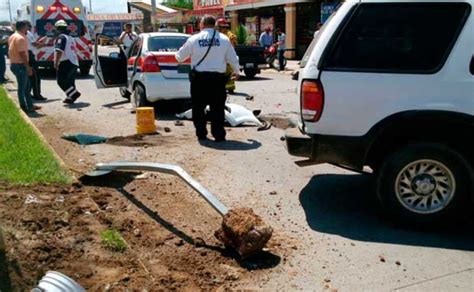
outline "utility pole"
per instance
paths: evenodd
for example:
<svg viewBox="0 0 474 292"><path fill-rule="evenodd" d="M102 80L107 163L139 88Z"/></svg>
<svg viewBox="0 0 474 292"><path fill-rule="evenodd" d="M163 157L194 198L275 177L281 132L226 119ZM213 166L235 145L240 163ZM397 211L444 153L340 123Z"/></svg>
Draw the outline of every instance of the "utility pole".
<svg viewBox="0 0 474 292"><path fill-rule="evenodd" d="M156 0L151 0L151 23L153 27L153 31L156 31L156 22L155 18L156 12Z"/></svg>
<svg viewBox="0 0 474 292"><path fill-rule="evenodd" d="M12 26L13 22L11 7L11 3L10 0L7 0L8 7L10 20L10 23Z"/></svg>
<svg viewBox="0 0 474 292"><path fill-rule="evenodd" d="M89 0L89 14L90 14L94 13L92 11L92 0Z"/></svg>

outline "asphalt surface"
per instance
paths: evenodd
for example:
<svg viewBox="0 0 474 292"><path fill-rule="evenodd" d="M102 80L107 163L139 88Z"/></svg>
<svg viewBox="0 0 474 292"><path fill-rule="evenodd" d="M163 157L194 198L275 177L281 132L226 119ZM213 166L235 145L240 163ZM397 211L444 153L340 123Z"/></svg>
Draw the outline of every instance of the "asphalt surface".
<svg viewBox="0 0 474 292"><path fill-rule="evenodd" d="M278 269L270 270L265 283L242 283L242 288L257 288L287 290L390 291L472 291L474 287L474 224L470 222L451 230L415 231L400 228L381 215L371 187L371 176L353 173L330 165L313 166L302 168L295 165L296 159L288 155L280 138L285 131L274 127L266 131L259 131L254 127L228 128L228 142L221 144L210 142L200 145L194 137L192 123L188 121L176 127L174 113L186 107L175 103L158 103L156 107L158 128L170 127L171 132L164 134L169 141L161 146L145 148L96 145L81 147L85 157L64 153L58 146L59 137L46 136L67 163L82 172L96 162L115 160L147 161L177 163L185 168L229 206L250 206L279 231L294 239L293 253L291 257L282 261ZM81 132L111 137L135 134L135 116L129 113L129 105L119 94L117 89L97 90L92 76L77 80L77 86L83 95L73 106L66 106L61 102L64 96L51 76L43 81L43 95L50 99L43 104L42 116L32 119L43 130L54 128L64 132ZM296 116L298 108L298 98L295 92L296 83L287 72L266 71L253 80L243 79L237 83L236 95L230 96L230 102L240 104L252 110L261 110L263 115L269 115L283 122Z"/></svg>

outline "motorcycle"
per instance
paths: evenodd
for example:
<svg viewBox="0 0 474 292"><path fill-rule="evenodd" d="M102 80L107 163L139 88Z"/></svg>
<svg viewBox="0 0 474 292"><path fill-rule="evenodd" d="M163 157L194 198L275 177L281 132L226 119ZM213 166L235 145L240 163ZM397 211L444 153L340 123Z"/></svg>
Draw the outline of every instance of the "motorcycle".
<svg viewBox="0 0 474 292"><path fill-rule="evenodd" d="M277 48L278 46L279 45L275 44L271 46L266 48L265 51L265 59L267 64L269 64L270 68L273 68L279 70L280 68L280 64L279 64ZM283 58L284 62L284 67L286 67L287 63L287 62L286 58Z"/></svg>

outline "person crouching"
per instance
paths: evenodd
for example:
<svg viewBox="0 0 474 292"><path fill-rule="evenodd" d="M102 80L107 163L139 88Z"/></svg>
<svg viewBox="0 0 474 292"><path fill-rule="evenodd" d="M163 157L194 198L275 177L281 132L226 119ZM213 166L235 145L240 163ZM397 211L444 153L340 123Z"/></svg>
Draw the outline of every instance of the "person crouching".
<svg viewBox="0 0 474 292"><path fill-rule="evenodd" d="M81 95L81 93L77 91L75 84L76 75L79 63L76 52L76 44L74 38L68 35L67 24L64 20L60 20L55 23L55 27L58 33L58 35L55 44L55 56L54 67L57 72L57 83L67 96L63 102L69 104L74 103Z"/></svg>

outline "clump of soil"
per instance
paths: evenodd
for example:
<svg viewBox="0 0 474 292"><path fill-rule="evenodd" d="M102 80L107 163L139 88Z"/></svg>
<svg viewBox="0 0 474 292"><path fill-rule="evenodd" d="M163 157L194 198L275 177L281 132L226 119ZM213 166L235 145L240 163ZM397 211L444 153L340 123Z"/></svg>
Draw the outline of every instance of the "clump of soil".
<svg viewBox="0 0 474 292"><path fill-rule="evenodd" d="M215 232L215 237L226 245L236 249L239 254L243 257L247 257L255 254L261 251L272 236L273 230L270 226L266 225L260 216L256 215L251 208L237 208L229 211L224 217L221 228Z"/></svg>

